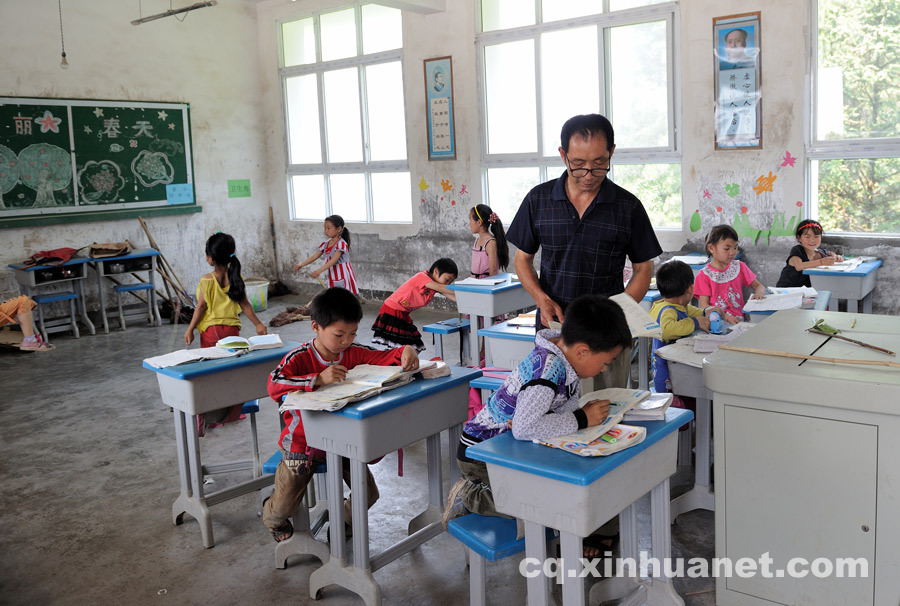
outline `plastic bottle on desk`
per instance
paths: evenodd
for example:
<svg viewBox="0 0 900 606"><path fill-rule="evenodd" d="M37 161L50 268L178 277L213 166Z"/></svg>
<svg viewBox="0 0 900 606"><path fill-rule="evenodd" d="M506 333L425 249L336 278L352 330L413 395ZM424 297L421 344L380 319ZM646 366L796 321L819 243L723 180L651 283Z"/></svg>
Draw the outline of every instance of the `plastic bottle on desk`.
<svg viewBox="0 0 900 606"><path fill-rule="evenodd" d="M720 334L723 328L723 324L720 313L714 311L710 313L709 317L710 323L710 332L714 334Z"/></svg>

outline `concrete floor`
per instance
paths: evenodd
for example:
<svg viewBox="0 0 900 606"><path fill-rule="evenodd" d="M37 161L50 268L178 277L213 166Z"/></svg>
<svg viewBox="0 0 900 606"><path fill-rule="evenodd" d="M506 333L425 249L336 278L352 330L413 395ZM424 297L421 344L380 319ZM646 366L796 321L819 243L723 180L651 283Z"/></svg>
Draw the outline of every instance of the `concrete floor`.
<svg viewBox="0 0 900 606"><path fill-rule="evenodd" d="M186 515L184 525L172 526L170 512L178 484L171 411L161 403L155 374L141 368L142 358L182 348L183 325L148 328L135 321L126 330L75 339L65 333L50 335L57 349L48 353L0 352L1 409L4 420L0 433L0 554L0 604L214 604L218 606L277 603L339 605L363 603L354 594L337 587L326 588L316 603L308 598L308 578L318 561L294 557L283 571L274 569L274 543L256 515L257 494L248 494L212 508L216 547L204 550L196 521ZM459 605L468 602L468 580L463 548L445 533L375 573L386 604ZM372 552L404 536L407 519L424 508L427 500L423 442L406 449L405 476L398 478L395 453L373 467L383 498L370 510ZM673 529L673 556L712 558L714 552L713 513L697 511L683 515ZM211 430L200 442L205 462L244 457L250 450L249 419ZM488 593L491 604L524 605L525 581L517 572L517 558L488 565ZM689 606L714 605L713 579L678 579L675 586ZM263 459L273 453L278 430L276 406L265 400L257 420ZM308 341L312 334L308 321L273 329L286 340ZM259 315L265 321L300 298L287 296L271 300L269 309ZM245 472L209 477L210 489L222 488L249 475ZM367 342L377 307L367 305L358 341ZM443 312L423 311L414 314L418 326L449 316ZM450 340L447 356L451 361L459 347Z"/></svg>

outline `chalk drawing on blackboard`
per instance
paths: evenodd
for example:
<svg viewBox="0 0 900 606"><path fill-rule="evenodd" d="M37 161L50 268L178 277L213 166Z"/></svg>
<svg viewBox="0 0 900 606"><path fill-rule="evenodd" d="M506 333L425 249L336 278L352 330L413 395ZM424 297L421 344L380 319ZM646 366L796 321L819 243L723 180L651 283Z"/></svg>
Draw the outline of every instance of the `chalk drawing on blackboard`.
<svg viewBox="0 0 900 606"><path fill-rule="evenodd" d="M92 113L96 116L95 117L99 118L104 116L104 111L102 108L96 107L95 108Z"/></svg>
<svg viewBox="0 0 900 606"><path fill-rule="evenodd" d="M18 170L18 159L14 151L6 146L0 144L0 208L7 208L3 200L4 195L10 192L16 186L19 177Z"/></svg>
<svg viewBox="0 0 900 606"><path fill-rule="evenodd" d="M59 133L60 131L59 127L62 122L62 118L56 118L49 110L45 110L43 116L39 118L35 118L34 122L40 126L41 133L53 132L54 133Z"/></svg>
<svg viewBox="0 0 900 606"><path fill-rule="evenodd" d="M120 190L125 186L125 180L121 175L119 165L109 160L88 161L78 173L77 180L81 199L91 203L108 203L117 201Z"/></svg>
<svg viewBox="0 0 900 606"><path fill-rule="evenodd" d="M169 184L173 182L174 178L174 169L168 158L164 153L145 150L141 150L131 163L131 168L132 172L139 182L145 187L152 187L159 184Z"/></svg>
<svg viewBox="0 0 900 606"><path fill-rule="evenodd" d="M72 171L70 155L67 151L57 146L44 143L37 143L25 147L19 154L19 177L22 184L36 191L36 196L32 206L40 207L59 206L53 192L64 189L69 185L72 178Z"/></svg>
<svg viewBox="0 0 900 606"><path fill-rule="evenodd" d="M110 145L110 152L116 153L124 150L123 146L117 143L114 143Z"/></svg>

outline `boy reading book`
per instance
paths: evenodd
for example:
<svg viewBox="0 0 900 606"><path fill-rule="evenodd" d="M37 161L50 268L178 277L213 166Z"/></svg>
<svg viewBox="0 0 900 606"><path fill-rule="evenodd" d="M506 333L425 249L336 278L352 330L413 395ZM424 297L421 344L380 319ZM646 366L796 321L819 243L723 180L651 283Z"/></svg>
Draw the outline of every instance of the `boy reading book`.
<svg viewBox="0 0 900 606"><path fill-rule="evenodd" d="M313 299L311 305L311 326L316 336L312 341L288 353L269 377L268 394L279 404L287 394L296 391L312 391L320 387L343 381L346 377L348 370L359 364L401 365L404 370L418 369L418 359L414 348L407 346L381 351L354 342L363 312L359 302L351 292L341 287L333 287L322 292ZM299 410L283 410L284 427L277 442L283 458L276 469L273 494L263 505L263 522L272 534L276 542L284 541L294 534L290 518L296 510L311 478L314 465L323 458L321 451L308 448ZM367 470L369 508L377 501L379 493L372 474ZM349 461L344 458L344 479L349 482ZM349 503L345 502L346 520L350 520Z"/></svg>
<svg viewBox="0 0 900 606"><path fill-rule="evenodd" d="M572 302L567 309L561 330L545 329L536 333L534 349L510 374L499 389L492 394L484 408L464 426L457 453L457 461L463 477L450 489L443 521L470 512L486 515L497 515L485 463L466 457L466 447L511 430L515 439L528 441L558 437L583 428L600 424L607 416L609 401L592 401L580 409L581 379L596 376L624 349L631 346L631 334L621 307L604 297L586 294Z"/></svg>

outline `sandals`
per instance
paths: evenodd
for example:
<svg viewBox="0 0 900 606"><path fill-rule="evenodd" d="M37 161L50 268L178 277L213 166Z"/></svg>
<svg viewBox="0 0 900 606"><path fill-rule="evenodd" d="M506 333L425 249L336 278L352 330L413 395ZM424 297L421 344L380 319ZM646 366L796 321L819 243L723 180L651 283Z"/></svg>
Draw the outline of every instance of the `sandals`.
<svg viewBox="0 0 900 606"><path fill-rule="evenodd" d="M275 528L270 530L274 540L278 543L285 541L293 536L294 530L291 520L287 519L282 524Z"/></svg>

